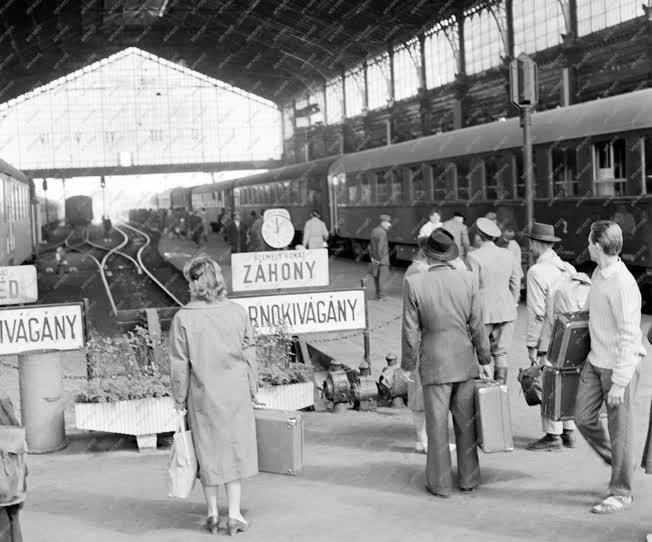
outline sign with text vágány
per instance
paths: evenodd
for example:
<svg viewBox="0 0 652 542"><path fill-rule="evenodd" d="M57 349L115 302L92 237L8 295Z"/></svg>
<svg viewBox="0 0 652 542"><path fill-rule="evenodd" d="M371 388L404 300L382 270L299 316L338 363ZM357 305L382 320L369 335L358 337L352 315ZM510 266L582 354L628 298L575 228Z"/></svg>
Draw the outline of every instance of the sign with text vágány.
<svg viewBox="0 0 652 542"><path fill-rule="evenodd" d="M311 293L300 293L288 295L275 295L255 297L231 298L232 301L239 304L245 308L253 325L260 334L272 333L274 326L285 325L288 332L294 334L363 329L366 325L364 298L364 290L344 290L342 291L327 291Z"/></svg>
<svg viewBox="0 0 652 542"><path fill-rule="evenodd" d="M27 303L32 303L38 300L37 276L36 267L32 265L25 265L23 266L6 266L0 267L0 305L7 305Z"/></svg>
<svg viewBox="0 0 652 542"><path fill-rule="evenodd" d="M328 255L328 249L274 251L245 253L235 253L231 255L232 275L232 291L243 291L272 290L282 288L288 288L328 286L329 282Z"/></svg>
<svg viewBox="0 0 652 542"><path fill-rule="evenodd" d="M4 309L0 309L0 355L17 354L30 351L43 350L74 350L82 348L84 344L84 325L82 304L71 303L62 305L45 305Z"/></svg>

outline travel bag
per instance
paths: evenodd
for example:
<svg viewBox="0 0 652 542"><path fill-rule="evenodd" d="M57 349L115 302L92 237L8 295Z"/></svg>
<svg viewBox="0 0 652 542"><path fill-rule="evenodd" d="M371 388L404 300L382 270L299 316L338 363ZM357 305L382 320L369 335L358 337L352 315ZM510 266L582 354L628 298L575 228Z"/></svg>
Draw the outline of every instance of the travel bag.
<svg viewBox="0 0 652 542"><path fill-rule="evenodd" d="M554 324L550 343L546 357L552 366L561 369L572 369L583 366L590 351L590 338L588 326L589 313L585 311L580 312L562 313L556 319Z"/></svg>
<svg viewBox="0 0 652 542"><path fill-rule="evenodd" d="M555 421L566 421L574 418L577 393L580 379L581 367L570 369L559 369L552 367L544 366L542 373L542 381L543 397L542 412L544 416Z"/></svg>
<svg viewBox="0 0 652 542"><path fill-rule="evenodd" d="M525 369L521 368L520 367L517 379L521 386L526 402L528 406L536 406L541 404L542 400L541 373L542 370L540 365L533 365Z"/></svg>
<svg viewBox="0 0 652 542"><path fill-rule="evenodd" d="M480 448L486 453L512 451L514 447L512 431L508 389L506 385L502 385L494 381L475 381L475 417L477 438Z"/></svg>
<svg viewBox="0 0 652 542"><path fill-rule="evenodd" d="M304 441L303 420L300 412L268 409L255 409L255 414L259 471L270 473L292 475L301 474L303 467L303 445Z"/></svg>

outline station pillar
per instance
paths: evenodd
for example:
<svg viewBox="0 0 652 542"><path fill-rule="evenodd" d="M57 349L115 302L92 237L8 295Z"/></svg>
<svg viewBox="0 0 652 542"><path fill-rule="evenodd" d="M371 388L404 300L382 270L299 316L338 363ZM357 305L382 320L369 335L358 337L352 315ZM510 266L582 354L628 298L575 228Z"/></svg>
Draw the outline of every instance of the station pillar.
<svg viewBox="0 0 652 542"><path fill-rule="evenodd" d="M67 446L65 431L64 411L65 407L63 384L63 371L60 353L39 351L20 354L19 359L19 371L21 411L21 421L26 433L26 440L29 453L38 454L59 451Z"/></svg>

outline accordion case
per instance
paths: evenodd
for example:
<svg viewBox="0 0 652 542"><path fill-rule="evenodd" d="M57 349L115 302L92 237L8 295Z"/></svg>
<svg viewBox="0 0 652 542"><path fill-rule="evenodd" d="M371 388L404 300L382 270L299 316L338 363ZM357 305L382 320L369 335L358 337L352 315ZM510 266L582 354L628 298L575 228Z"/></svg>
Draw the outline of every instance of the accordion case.
<svg viewBox="0 0 652 542"><path fill-rule="evenodd" d="M492 381L476 381L475 388L476 427L477 437L480 448L486 453L512 451L514 447L512 432L508 387Z"/></svg>
<svg viewBox="0 0 652 542"><path fill-rule="evenodd" d="M588 325L589 319L589 312L581 312L563 313L558 316L553 326L552 337L548 350L547 359L554 367L561 369L570 369L581 368L584 364L590 351L590 338Z"/></svg>
<svg viewBox="0 0 652 542"><path fill-rule="evenodd" d="M544 416L555 421L565 421L574 419L576 401L580 378L581 368L569 369L562 370L552 367L545 366L542 372L542 389L543 393L542 412Z"/></svg>

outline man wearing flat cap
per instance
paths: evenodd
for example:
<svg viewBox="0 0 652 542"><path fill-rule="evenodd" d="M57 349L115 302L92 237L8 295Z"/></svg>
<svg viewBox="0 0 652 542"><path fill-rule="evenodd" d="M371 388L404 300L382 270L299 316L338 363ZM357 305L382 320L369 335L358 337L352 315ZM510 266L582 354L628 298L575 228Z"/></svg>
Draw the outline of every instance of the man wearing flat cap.
<svg viewBox="0 0 652 542"><path fill-rule="evenodd" d="M498 226L488 218L480 218L475 222L481 243L480 247L468 255L469 266L475 275L478 284L483 314L483 320L490 338L491 352L494 362L494 380L502 384L506 384L508 369L508 351L512 342L514 322L517 318L516 307L518 303L520 288L519 270L510 250L496 246L494 241L503 234Z"/></svg>
<svg viewBox="0 0 652 542"><path fill-rule="evenodd" d="M480 374L475 355L482 366L482 376L488 376L487 368L491 361L490 345L482 317L481 302L475 278L470 271L456 269L452 262L458 257L459 251L452 235L442 228L434 230L421 249L429 267L427 271L411 275L405 279L404 288L402 335L402 358L401 367L409 380L413 380L411 373L417 366L422 385L427 437L426 489L437 496L449 497L454 487L449 444L448 415L452 413L454 423L459 480L461 491L472 491L479 483L479 465L474 418L474 379Z"/></svg>
<svg viewBox="0 0 652 542"><path fill-rule="evenodd" d="M372 230L370 237L370 245L371 273L374 278L376 293L376 299L381 301L385 299L384 289L384 285L389 274L389 264L390 264L387 232L391 227L391 217L385 213L379 216L380 224Z"/></svg>
<svg viewBox="0 0 652 542"><path fill-rule="evenodd" d="M544 333L544 321L548 304L554 300L555 293L565 278L569 278L577 272L572 265L562 260L553 249L554 244L561 240L555 236L554 226L541 223L534 223L526 235L529 239L530 250L535 261L527 273L527 301L528 319L526 344L532 365L543 363L547 352L549 335ZM575 426L573 421L554 421L542 415L542 427L545 434L542 438L528 444L528 449L534 451L560 451L563 446L571 448L575 446L574 432Z"/></svg>

